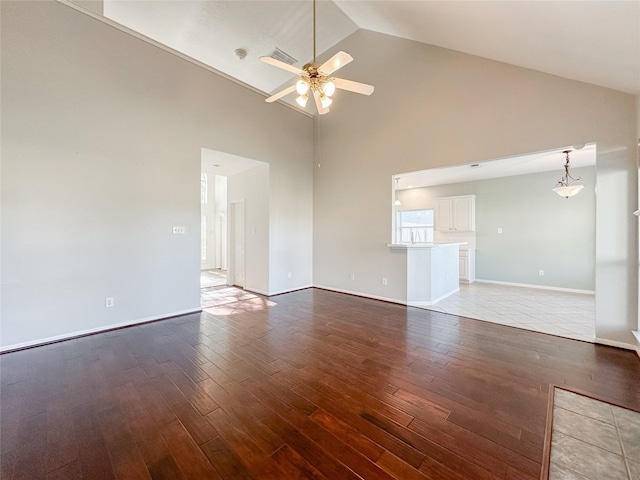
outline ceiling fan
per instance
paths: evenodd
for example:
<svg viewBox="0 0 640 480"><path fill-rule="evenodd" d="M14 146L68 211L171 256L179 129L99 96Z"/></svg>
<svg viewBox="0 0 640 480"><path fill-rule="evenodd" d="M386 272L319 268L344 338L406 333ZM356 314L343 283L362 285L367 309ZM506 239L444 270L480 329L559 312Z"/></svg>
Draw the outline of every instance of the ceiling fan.
<svg viewBox="0 0 640 480"><path fill-rule="evenodd" d="M318 113L322 115L329 112L329 107L333 101L331 98L337 88L365 95L371 95L374 90L374 86L330 76L340 68L354 60L348 53L341 51L322 64L316 63L316 0L313 0L313 61L304 65L302 69L268 56L259 57L263 62L291 72L301 77L295 84L269 97L265 101L269 103L273 102L295 91L299 94L295 101L304 108L308 100L309 92L313 95Z"/></svg>

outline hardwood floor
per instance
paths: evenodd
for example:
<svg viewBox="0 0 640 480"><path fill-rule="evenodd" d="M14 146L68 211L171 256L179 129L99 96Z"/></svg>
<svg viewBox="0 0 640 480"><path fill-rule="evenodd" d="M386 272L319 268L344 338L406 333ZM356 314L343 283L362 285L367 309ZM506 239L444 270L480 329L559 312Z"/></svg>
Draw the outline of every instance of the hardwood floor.
<svg viewBox="0 0 640 480"><path fill-rule="evenodd" d="M540 476L549 384L564 385L629 408L640 409L640 361L635 353L479 321L314 289L266 298L255 298L220 309L216 315L205 312L1 355L1 479L100 479L104 478L147 479L428 479L536 479Z"/></svg>

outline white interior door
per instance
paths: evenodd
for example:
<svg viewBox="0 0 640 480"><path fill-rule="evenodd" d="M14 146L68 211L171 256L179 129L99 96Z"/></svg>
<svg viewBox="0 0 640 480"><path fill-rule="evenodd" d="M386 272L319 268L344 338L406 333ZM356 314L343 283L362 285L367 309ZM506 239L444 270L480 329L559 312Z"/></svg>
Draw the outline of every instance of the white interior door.
<svg viewBox="0 0 640 480"><path fill-rule="evenodd" d="M241 287L245 287L245 235L244 200L230 203L231 215L232 215L230 228L231 232L231 252L230 258L232 266L229 270L232 284Z"/></svg>

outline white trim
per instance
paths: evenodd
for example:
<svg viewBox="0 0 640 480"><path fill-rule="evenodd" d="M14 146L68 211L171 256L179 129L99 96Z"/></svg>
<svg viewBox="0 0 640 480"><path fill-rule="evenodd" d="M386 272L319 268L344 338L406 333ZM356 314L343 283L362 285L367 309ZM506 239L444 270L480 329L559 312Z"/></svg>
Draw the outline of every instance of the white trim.
<svg viewBox="0 0 640 480"><path fill-rule="evenodd" d="M0 353L20 349L39 346L83 336L105 332L116 329L123 328L179 316L202 312L201 308L186 310L150 317L108 325L92 329L84 330L27 342L5 346L0 348Z"/></svg>
<svg viewBox="0 0 640 480"><path fill-rule="evenodd" d="M409 306L417 307L419 308L432 306L444 299L460 291L460 287L444 295L439 297L433 301L431 302L407 302L408 307Z"/></svg>
<svg viewBox="0 0 640 480"><path fill-rule="evenodd" d="M560 287L546 286L530 284L524 284L518 283L488 280L480 279L476 278L475 282L483 283L494 284L519 287L539 289L546 290L559 291L563 292L584 294L595 295L595 291L591 290L586 290L566 288Z"/></svg>
<svg viewBox="0 0 640 480"><path fill-rule="evenodd" d="M407 303L397 299L379 296L367 294L360 292L353 291L341 289L337 289L337 288L319 285L313 285L313 288L317 288L336 292L341 293L352 295L364 298L368 298L402 305L407 305Z"/></svg>
<svg viewBox="0 0 640 480"><path fill-rule="evenodd" d="M246 277L246 211L245 198L235 200L228 201L227 234L227 280L232 285L238 288L246 289L247 278ZM235 282L238 276L236 271L237 267L236 262L236 220L238 217L238 206L242 205L242 239L243 243L242 248L243 252L242 259L242 277L243 285L239 285Z"/></svg>
<svg viewBox="0 0 640 480"><path fill-rule="evenodd" d="M314 285L309 284L309 285L302 286L289 289L287 289L266 294L265 292L265 295L270 296L278 295L288 293L290 293L310 288L314 288Z"/></svg>
<svg viewBox="0 0 640 480"><path fill-rule="evenodd" d="M205 69L267 98L269 95L253 86L243 82L196 59L178 51L155 40L101 15L87 9L68 0L56 0L57 2L95 19L103 23L165 51L191 63ZM276 102L310 118L315 117L310 113L299 109L295 106L280 99Z"/></svg>
<svg viewBox="0 0 640 480"><path fill-rule="evenodd" d="M640 357L640 331L632 331L632 333L636 338L637 342L638 340L638 345L636 345L635 349L639 357Z"/></svg>
<svg viewBox="0 0 640 480"><path fill-rule="evenodd" d="M640 356L640 348L631 344L597 337L595 339L595 343L614 347L636 351Z"/></svg>
<svg viewBox="0 0 640 480"><path fill-rule="evenodd" d="M240 287L240 286L227 283L224 286L236 288L252 293L255 293L260 295L267 296L272 295L265 291L256 288L250 287Z"/></svg>
<svg viewBox="0 0 640 480"><path fill-rule="evenodd" d="M256 288L248 287L244 287L244 288L236 286L237 285L229 285L236 288L240 288L245 291L258 294L265 296L269 296L270 294L267 292Z"/></svg>

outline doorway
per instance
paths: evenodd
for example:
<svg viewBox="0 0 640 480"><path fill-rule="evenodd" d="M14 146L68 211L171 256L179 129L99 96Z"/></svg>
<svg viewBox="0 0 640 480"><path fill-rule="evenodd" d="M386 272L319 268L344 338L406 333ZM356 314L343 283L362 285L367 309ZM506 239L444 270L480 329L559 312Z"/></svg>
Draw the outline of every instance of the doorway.
<svg viewBox="0 0 640 480"><path fill-rule="evenodd" d="M438 215L436 211L434 243L464 242L466 246L461 250L460 263L472 257L461 255L463 250L474 251L476 282L461 283L459 292L428 309L590 342L595 340L595 178L596 144L572 148L562 148L514 157L396 175L392 180L394 188L393 221L398 222L398 212L429 208L438 204L438 199L460 195L474 195L476 224L472 229L453 231L438 227ZM586 181L586 187L576 197L562 198L553 191L565 161L563 151L571 149L572 173ZM406 242L394 226L395 239Z"/></svg>
<svg viewBox="0 0 640 480"><path fill-rule="evenodd" d="M207 288L227 285L227 178L212 172L208 166L203 165L201 173L201 223L200 246L201 265L200 288Z"/></svg>
<svg viewBox="0 0 640 480"><path fill-rule="evenodd" d="M228 153L202 148L201 153L201 300L204 307L206 295L213 294L215 289L222 289L233 285L259 293L268 292L269 272L269 164L264 162L234 155Z"/></svg>

